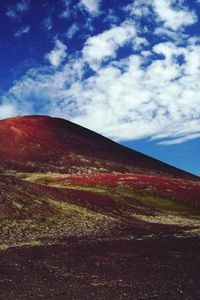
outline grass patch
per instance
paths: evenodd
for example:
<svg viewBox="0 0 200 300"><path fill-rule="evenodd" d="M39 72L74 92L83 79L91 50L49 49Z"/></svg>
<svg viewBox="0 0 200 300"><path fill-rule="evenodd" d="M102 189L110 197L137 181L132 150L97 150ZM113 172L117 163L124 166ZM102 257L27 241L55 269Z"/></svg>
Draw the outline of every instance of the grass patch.
<svg viewBox="0 0 200 300"><path fill-rule="evenodd" d="M18 172L14 174L16 177L24 179L38 184L54 186L55 187L69 188L86 191L89 191L102 194L110 197L118 203L123 205L130 209L138 208L143 210L148 209L152 209L156 211L167 212L174 212L185 216L189 216L193 215L196 216L200 214L200 213L197 209L190 205L185 204L173 199L161 197L158 195L153 195L147 192L141 193L136 191L132 188L123 185L119 185L115 187L105 185L97 184L88 186L84 185L74 185L65 181L52 181L48 178L62 177L66 177L70 175L65 174L51 173L42 174L34 173L26 173Z"/></svg>
<svg viewBox="0 0 200 300"><path fill-rule="evenodd" d="M178 202L178 201L158 196L145 193L139 193L130 188L125 187L121 186L117 186L116 190L120 195L125 196L131 197L138 201L142 204L146 206L155 210L165 211L170 212L175 212L181 214L185 216L195 215L199 215L200 213L195 207Z"/></svg>
<svg viewBox="0 0 200 300"><path fill-rule="evenodd" d="M46 177L41 177L34 180L34 182L38 184L49 185L49 183L50 183L48 178Z"/></svg>

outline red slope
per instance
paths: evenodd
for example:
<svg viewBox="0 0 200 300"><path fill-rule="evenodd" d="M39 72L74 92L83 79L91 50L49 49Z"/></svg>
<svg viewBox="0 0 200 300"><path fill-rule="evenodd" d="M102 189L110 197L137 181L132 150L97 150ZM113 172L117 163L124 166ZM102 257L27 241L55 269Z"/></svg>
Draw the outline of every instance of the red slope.
<svg viewBox="0 0 200 300"><path fill-rule="evenodd" d="M49 182L57 182L61 181L75 185L90 186L100 185L104 186L113 187L119 186L133 188L133 190L140 193L145 194L153 195L171 199L178 201L182 203L189 204L200 208L200 182L187 180L184 179L168 178L158 176L135 174L105 174L101 173L101 174L84 175L84 174L77 176L69 176L65 178L49 178Z"/></svg>
<svg viewBox="0 0 200 300"><path fill-rule="evenodd" d="M23 171L38 171L68 172L75 173L80 171L85 172L86 170L96 168L95 171L109 171L145 173L152 174L195 179L195 176L182 171L135 151L131 150L116 143L96 133L65 120L43 116L27 116L23 117L12 118L0 121L0 166L6 168L15 169Z"/></svg>
<svg viewBox="0 0 200 300"><path fill-rule="evenodd" d="M23 214L18 212L23 209L21 208L29 207L28 213L31 218L35 213L41 213L45 215L49 209L45 204L45 200L42 204L38 204L37 201L39 199L54 199L59 202L62 201L79 206L92 209L101 210L107 212L107 210L114 210L117 206L115 201L111 197L97 193L92 192L73 189L68 189L56 188L37 184L28 182L14 177L0 174L0 217L3 214L8 216L9 215L13 216L20 218ZM15 206L16 201L20 204L20 208Z"/></svg>

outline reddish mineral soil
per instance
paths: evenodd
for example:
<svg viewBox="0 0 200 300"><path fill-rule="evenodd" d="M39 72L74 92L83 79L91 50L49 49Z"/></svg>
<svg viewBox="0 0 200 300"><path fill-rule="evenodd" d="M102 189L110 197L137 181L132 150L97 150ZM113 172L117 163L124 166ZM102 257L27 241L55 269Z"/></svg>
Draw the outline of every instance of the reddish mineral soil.
<svg viewBox="0 0 200 300"><path fill-rule="evenodd" d="M39 116L31 116L0 120L0 300L50 299L57 300L108 300L128 299L135 300L145 299L172 300L200 300L200 181L198 177L119 145L100 135L65 120Z"/></svg>
<svg viewBox="0 0 200 300"><path fill-rule="evenodd" d="M16 169L21 171L48 172L48 171L66 173L72 173L94 171L102 172L111 171L141 173L156 174L177 177L195 179L195 176L151 158L145 155L122 146L96 133L65 120L41 116L27 116L22 117L0 120L0 135L1 139L0 148L0 165L5 168Z"/></svg>
<svg viewBox="0 0 200 300"><path fill-rule="evenodd" d="M102 173L98 174L92 173L94 174L86 174L57 178L49 178L49 183L60 183L58 182L73 184L71 185L96 186L96 185L114 187L121 186L125 188L131 188L137 192L145 194L146 193L163 197L171 199L184 203L193 205L200 208L200 182L183 179L171 178L140 174L122 174Z"/></svg>

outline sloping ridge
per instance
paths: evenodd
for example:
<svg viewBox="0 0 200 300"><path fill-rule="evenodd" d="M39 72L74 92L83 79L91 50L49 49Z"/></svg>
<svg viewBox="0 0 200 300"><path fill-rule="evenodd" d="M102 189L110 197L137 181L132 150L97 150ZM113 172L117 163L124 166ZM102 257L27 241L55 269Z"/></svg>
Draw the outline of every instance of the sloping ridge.
<svg viewBox="0 0 200 300"><path fill-rule="evenodd" d="M175 177L193 179L198 179L198 177L171 166L145 155L118 144L92 131L75 124L69 121L62 119L45 116L24 116L20 117L11 118L0 121L0 163L1 167L9 169L15 169L21 171L51 172L72 173L88 172L88 170L98 172L125 172L154 174Z"/></svg>

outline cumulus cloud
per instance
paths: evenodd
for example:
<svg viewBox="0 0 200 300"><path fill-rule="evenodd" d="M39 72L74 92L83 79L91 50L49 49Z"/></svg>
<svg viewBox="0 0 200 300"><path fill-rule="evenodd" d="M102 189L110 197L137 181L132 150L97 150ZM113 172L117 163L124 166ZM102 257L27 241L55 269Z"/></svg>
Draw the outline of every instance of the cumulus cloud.
<svg viewBox="0 0 200 300"><path fill-rule="evenodd" d="M180 141L179 137L180 133L186 140L188 135L191 136L191 132L200 131L200 120L199 122L200 111L199 107L200 101L200 86L199 82L200 72L199 64L196 60L200 51L200 47L196 45L189 46L187 49L163 43L154 48L155 52L164 54L164 58L155 60L145 69L141 68L144 62L144 58L136 55L130 56L126 63L126 69L124 70L119 63L112 64L100 70L97 75L86 81L81 87L82 102L85 96L85 101L83 113L75 118L75 121L87 127L91 127L95 130L102 130L101 132L116 140L125 140L150 136L167 141L168 138L173 138L174 144L176 140L174 138L178 136L177 142ZM185 55L185 62L180 66L178 62L178 55ZM190 70L195 66L194 72Z"/></svg>
<svg viewBox="0 0 200 300"><path fill-rule="evenodd" d="M27 25L21 28L17 31L15 33L15 37L19 38L24 35L29 33L30 31L30 27L31 26Z"/></svg>
<svg viewBox="0 0 200 300"><path fill-rule="evenodd" d="M200 39L196 36L189 36L181 30L195 22L196 16L180 1L176 7L174 1L150 1L136 0L124 10L128 13L127 20L87 39L84 44L82 50L74 55L67 55L67 47L59 39L55 40L55 48L45 56L52 65L29 70L22 78L15 82L3 99L3 103L8 103L16 107L16 111L24 114L31 113L37 113L40 107L40 113L63 117L100 133L117 141L122 141L143 138L148 138L163 144L170 144L181 143L200 136ZM133 14L137 14L137 18L147 17L155 23L153 27L148 29L148 35L144 36L144 31L137 25ZM122 47L126 47L127 54L120 57L119 52ZM159 31L165 30L167 37L160 37ZM168 36L170 32L175 34L174 30L178 30L174 39ZM165 13L160 11L162 4L165 9ZM155 43L150 43L152 38Z"/></svg>
<svg viewBox="0 0 200 300"><path fill-rule="evenodd" d="M70 16L74 15L74 9L75 5L72 5L72 0L61 0L63 5L63 8L59 16L61 18L65 19L69 19L70 17ZM73 6L73 10L72 8Z"/></svg>
<svg viewBox="0 0 200 300"><path fill-rule="evenodd" d="M52 66L57 68L57 66L58 68L67 56L66 49L67 51L67 46L65 45L60 41L56 39L55 42L55 47L51 52L46 55L46 57L49 61Z"/></svg>
<svg viewBox="0 0 200 300"><path fill-rule="evenodd" d="M89 14L94 15L98 15L100 12L100 8L101 0L80 0L80 6L84 8Z"/></svg>
<svg viewBox="0 0 200 300"><path fill-rule="evenodd" d="M179 29L181 27L187 26L196 23L197 19L195 12L190 10L186 7L180 6L175 9L171 6L175 3L174 2L173 0L154 0L153 3L155 11L160 19L162 21L163 21L165 26L175 30Z"/></svg>
<svg viewBox="0 0 200 300"><path fill-rule="evenodd" d="M200 49L199 44L191 44L184 48L167 42L158 44L146 55L130 55L127 59L119 60L113 60L98 70L98 72L84 80L84 72L85 64L84 57L70 61L61 71L47 75L38 70L28 74L10 90L10 98L20 103L21 99L29 99L29 107L33 98L32 110L36 104L36 98L43 102L43 112L68 118L77 123L101 133L117 141L151 137L167 144L184 141L196 137L200 130L200 64L198 60ZM149 55L154 55L154 53L164 56L152 61L146 68L142 67ZM184 60L180 64L180 57L184 56Z"/></svg>
<svg viewBox="0 0 200 300"><path fill-rule="evenodd" d="M47 31L50 31L53 27L53 25L52 18L49 16L45 18L44 19L42 23L42 27Z"/></svg>
<svg viewBox="0 0 200 300"><path fill-rule="evenodd" d="M132 40L135 35L135 29L133 25L130 25L125 23L120 26L115 27L100 34L95 36L91 37L88 38L83 49L83 55L85 60L87 61L91 68L96 69L101 62L105 59L110 57L115 58L117 50L125 44L131 40Z"/></svg>
<svg viewBox="0 0 200 300"><path fill-rule="evenodd" d="M79 25L75 23L74 24L73 23L67 31L67 38L70 39L74 37L79 30Z"/></svg>
<svg viewBox="0 0 200 300"><path fill-rule="evenodd" d="M13 117L11 116L16 115L16 113L15 106L11 104L0 104L0 118L5 119L3 118Z"/></svg>
<svg viewBox="0 0 200 300"><path fill-rule="evenodd" d="M10 6L9 6L6 12L6 16L7 16L12 20L19 20L23 14L27 12L29 10L30 4L30 0L23 0L19 1L16 5Z"/></svg>
<svg viewBox="0 0 200 300"><path fill-rule="evenodd" d="M135 16L142 17L146 16L151 13L152 13L151 9L153 4L153 1L149 0L136 0L134 1L123 8L124 11L130 13L130 15Z"/></svg>
<svg viewBox="0 0 200 300"><path fill-rule="evenodd" d="M156 21L162 23L165 28L175 31L191 25L197 22L197 16L195 12L183 4L184 1L180 0L177 1L173 0L136 0L132 3L128 5L123 9L131 15L137 18L141 18L151 16L152 21ZM161 25L159 23L159 28Z"/></svg>
<svg viewBox="0 0 200 300"><path fill-rule="evenodd" d="M106 22L110 23L108 24L113 24L117 23L118 20L119 22L119 18L115 13L113 9L109 9L108 12L107 11L103 21Z"/></svg>

